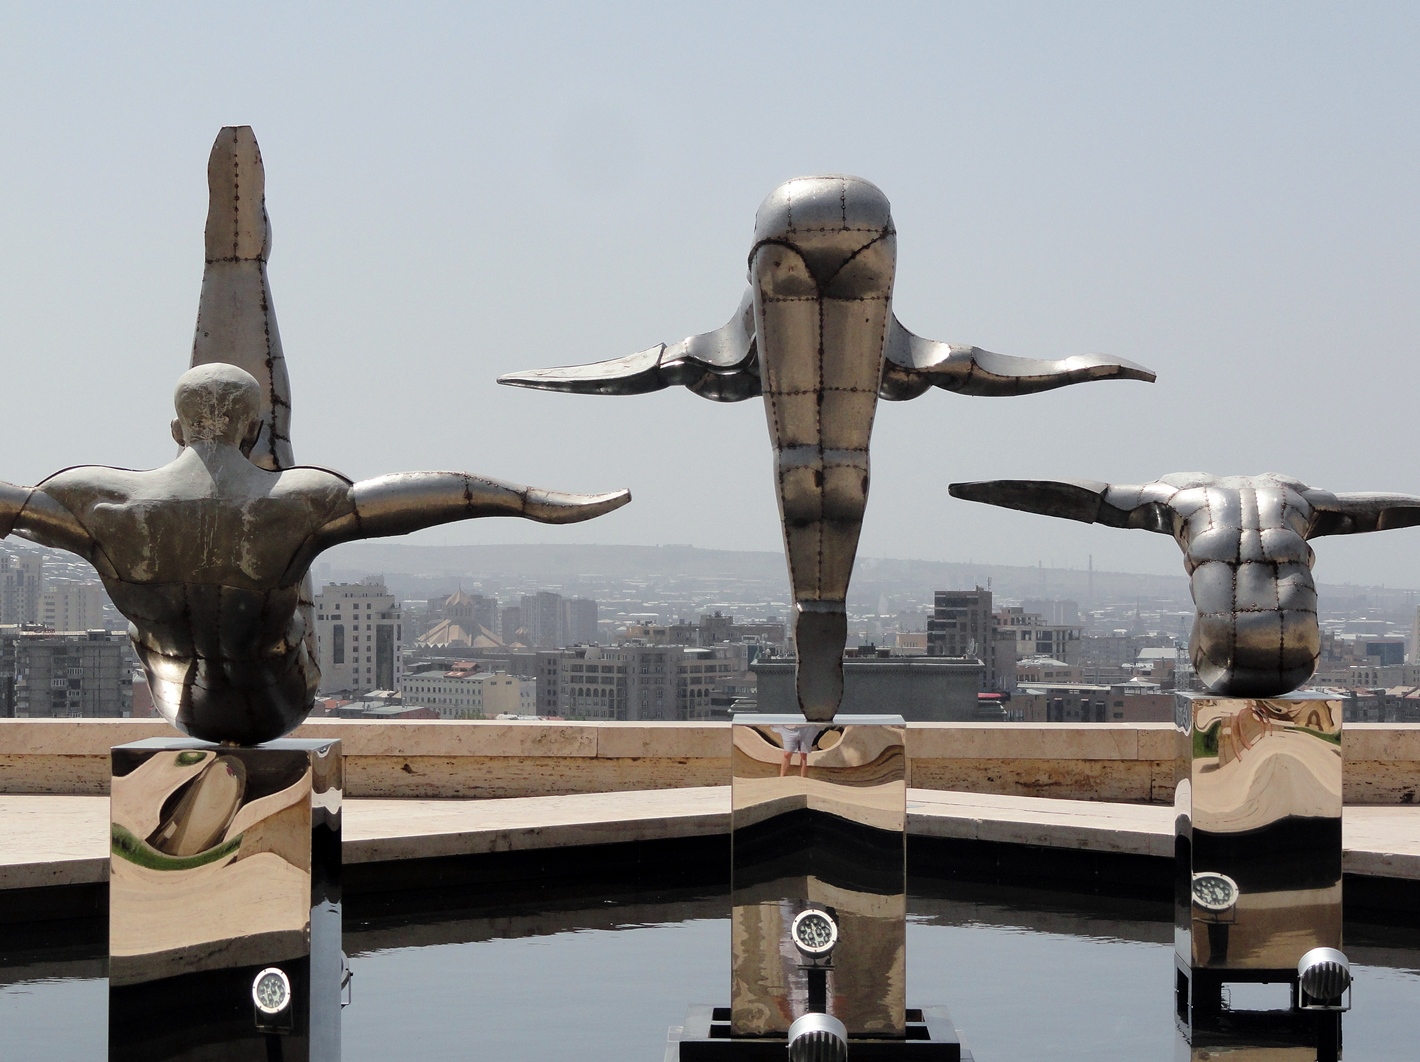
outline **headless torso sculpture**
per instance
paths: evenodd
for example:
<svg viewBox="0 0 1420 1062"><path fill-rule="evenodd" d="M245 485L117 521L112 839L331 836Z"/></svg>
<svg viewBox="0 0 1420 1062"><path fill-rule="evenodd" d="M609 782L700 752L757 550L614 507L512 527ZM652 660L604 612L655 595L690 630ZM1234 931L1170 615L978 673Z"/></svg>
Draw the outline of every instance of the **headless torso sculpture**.
<svg viewBox="0 0 1420 1062"><path fill-rule="evenodd" d="M589 519L627 503L628 492L594 495L557 494L454 472L403 473L356 483L325 469L294 466L288 435L289 393L264 270L269 236L262 195L261 160L249 127L225 129L213 149L209 171L212 199L207 232L207 261L193 367L177 384L174 434L183 449L171 464L146 472L91 465L62 471L32 489L0 483L0 531L71 551L92 562L117 608L129 619L132 641L149 680L155 705L166 719L195 738L254 745L287 734L309 714L319 680L307 574L316 555L341 542L403 533L450 521L502 514L557 524Z"/></svg>
<svg viewBox="0 0 1420 1062"><path fill-rule="evenodd" d="M1420 497L1371 493L1334 494L1275 473L1246 477L1217 477L1203 473L1176 473L1142 486L1114 485L1088 481L993 481L950 485L952 496L1036 513L1172 535L1183 552L1197 613L1190 643L1190 659L1202 683L1215 694L1238 697L1277 697L1297 689L1314 674L1321 646L1309 539L1324 535L1370 532L1420 524Z"/></svg>
<svg viewBox="0 0 1420 1062"><path fill-rule="evenodd" d="M947 345L912 335L897 320L892 309L896 235L887 198L873 184L852 176L798 178L775 188L758 211L749 262L749 288L731 321L716 331L598 364L509 374L500 381L517 386L595 394L638 394L678 384L714 401L738 401L763 395L775 461L775 479L795 609L796 682L799 709L808 720L832 721L843 697L842 659L847 637L846 599L868 494L870 438L878 400L910 400L934 386L969 395L1010 396L1106 378L1153 379L1152 373L1132 363L1091 354L1052 362L1002 356L975 347Z"/></svg>

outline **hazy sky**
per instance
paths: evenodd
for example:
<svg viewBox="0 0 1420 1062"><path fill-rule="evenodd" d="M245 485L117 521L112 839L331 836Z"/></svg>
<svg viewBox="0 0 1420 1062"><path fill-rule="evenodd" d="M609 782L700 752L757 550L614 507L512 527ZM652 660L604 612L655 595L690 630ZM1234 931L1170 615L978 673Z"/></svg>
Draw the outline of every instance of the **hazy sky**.
<svg viewBox="0 0 1420 1062"><path fill-rule="evenodd" d="M270 272L293 389L296 458L362 477L399 469L458 468L564 490L634 489L631 507L574 529L486 520L423 533L421 542L579 541L776 549L780 540L762 403L709 403L681 390L619 400L500 389L499 372L612 357L722 325L740 299L756 205L778 182L799 174L848 171L874 180L891 199L900 237L895 312L916 333L1024 356L1106 351L1155 368L1158 384L1102 383L1009 400L940 393L879 407L862 555L1078 566L1175 573L1179 555L1168 539L990 509L947 498L949 481L999 477L1082 477L1134 483L1171 471L1286 472L1328 489L1420 491L1415 445L1420 331L1420 7L1396 4L1185 4L227 5L66 6L49 2L0 9L0 367L0 477L27 483L74 462L150 467L172 458L170 386L188 362L202 265L206 157L220 125L252 124L264 151L274 243ZM1318 543L1320 578L1420 587L1420 529Z"/></svg>

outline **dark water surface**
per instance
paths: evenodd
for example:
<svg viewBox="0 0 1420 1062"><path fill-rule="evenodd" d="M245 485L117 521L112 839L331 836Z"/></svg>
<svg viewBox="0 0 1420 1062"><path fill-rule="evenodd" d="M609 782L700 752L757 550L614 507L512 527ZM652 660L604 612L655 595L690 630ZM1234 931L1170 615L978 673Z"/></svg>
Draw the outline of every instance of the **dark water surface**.
<svg viewBox="0 0 1420 1062"><path fill-rule="evenodd" d="M687 1004L728 1002L728 900L723 896L601 898L556 912L502 911L372 920L347 926L346 945L354 972L353 1003L343 1014L343 1062L387 1062L406 1059L552 1060L660 1062L668 1026L681 1023ZM908 1005L947 1004L979 1062L1148 1062L1174 1059L1173 969L1167 909L1152 905L1024 892L965 885L941 896L912 898L908 943ZM0 963L0 1058L7 1062L80 1062L105 1058L107 995L100 954L47 954L33 949ZM1413 1062L1420 1057L1420 933L1347 924L1347 950L1355 965L1354 1009L1345 1018L1345 1057L1352 1062ZM1267 1005L1263 997L1234 1004Z"/></svg>

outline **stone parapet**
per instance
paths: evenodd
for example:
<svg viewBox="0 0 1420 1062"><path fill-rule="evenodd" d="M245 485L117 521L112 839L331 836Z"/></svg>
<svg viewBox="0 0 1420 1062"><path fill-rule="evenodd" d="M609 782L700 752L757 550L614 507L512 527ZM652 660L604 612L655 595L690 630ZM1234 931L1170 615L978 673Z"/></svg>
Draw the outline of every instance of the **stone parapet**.
<svg viewBox="0 0 1420 1062"><path fill-rule="evenodd" d="M294 737L339 737L345 748L348 797L521 797L724 785L729 776L728 723L602 723L519 721L395 721L317 720L297 728ZM1172 800L1174 731L1171 724L922 723L907 726L909 785L921 789L1166 805ZM173 733L162 720L0 719L0 794L105 795L109 784L109 749L116 744ZM1343 731L1345 801L1356 806L1416 804L1420 783L1420 724L1348 724Z"/></svg>

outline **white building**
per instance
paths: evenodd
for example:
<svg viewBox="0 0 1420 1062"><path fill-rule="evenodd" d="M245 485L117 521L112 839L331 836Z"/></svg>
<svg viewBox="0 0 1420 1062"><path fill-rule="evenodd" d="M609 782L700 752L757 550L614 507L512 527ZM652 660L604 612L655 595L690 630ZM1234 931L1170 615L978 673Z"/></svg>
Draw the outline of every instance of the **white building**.
<svg viewBox="0 0 1420 1062"><path fill-rule="evenodd" d="M442 719L470 719L493 718L501 714L536 715L536 680L512 675L502 672L479 672L469 666L447 671L434 670L412 673L405 678L404 701L406 705L421 705L434 709Z"/></svg>
<svg viewBox="0 0 1420 1062"><path fill-rule="evenodd" d="M39 622L39 600L43 574L43 555L36 552L0 552L0 624L18 624Z"/></svg>
<svg viewBox="0 0 1420 1062"><path fill-rule="evenodd" d="M105 606L108 602L108 595L100 582L86 583L57 583L39 593L38 623L58 632L75 632L102 629L106 627Z"/></svg>
<svg viewBox="0 0 1420 1062"><path fill-rule="evenodd" d="M327 584L315 599L316 629L322 692L362 692L374 689L402 690L404 681L402 653L403 627L399 604L386 588L381 577L370 577L359 584Z"/></svg>

